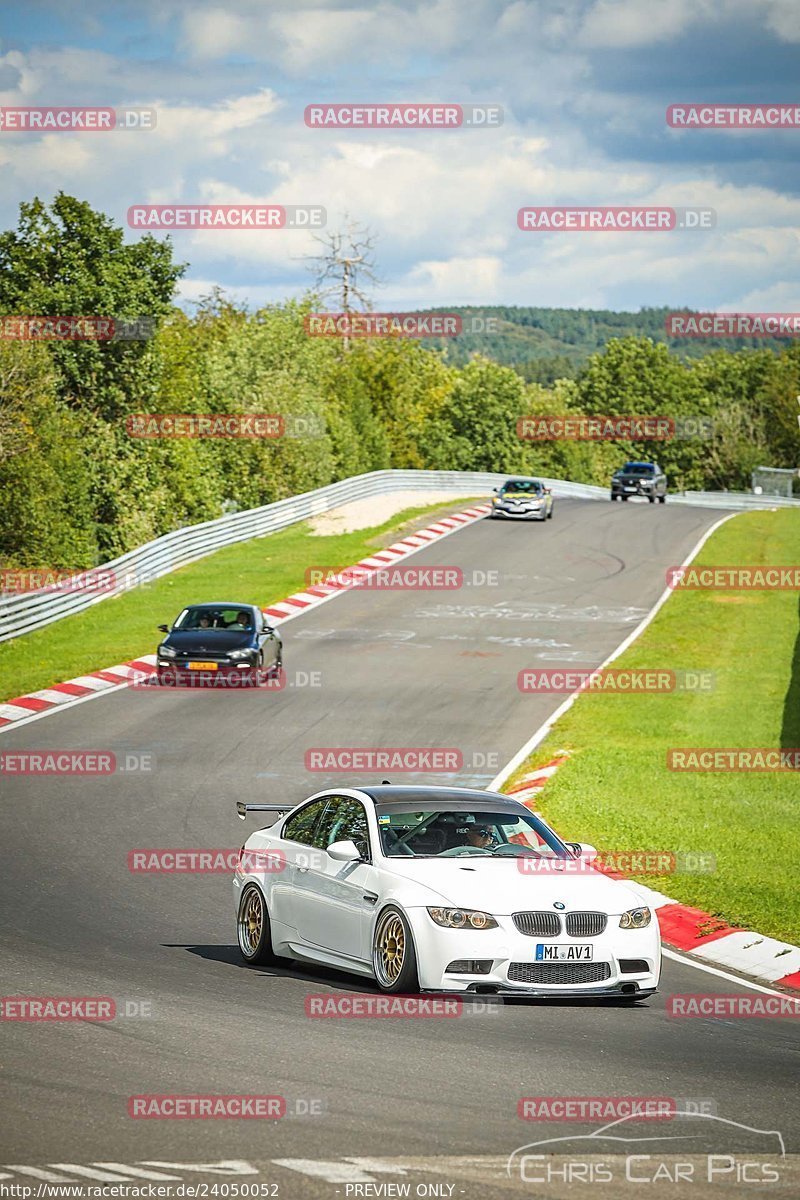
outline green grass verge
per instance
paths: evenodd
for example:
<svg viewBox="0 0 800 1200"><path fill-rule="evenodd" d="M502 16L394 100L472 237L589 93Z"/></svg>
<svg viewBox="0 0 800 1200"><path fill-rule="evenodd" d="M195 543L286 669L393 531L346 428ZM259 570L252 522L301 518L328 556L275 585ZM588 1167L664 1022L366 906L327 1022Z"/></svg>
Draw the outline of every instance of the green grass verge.
<svg viewBox="0 0 800 1200"><path fill-rule="evenodd" d="M640 878L673 898L762 933L800 944L800 890L796 884L800 853L800 772L700 774L667 770L666 757L669 747L800 747L800 645L797 592L676 592L633 646L614 663L614 667L696 669L715 673L712 692L620 695L585 693L559 721L554 731L509 782L564 748L573 752L542 794L540 809L565 838L593 843L600 849L644 849L715 853L715 873ZM800 515L787 511L742 514L723 525L705 545L696 562L711 565L800 563Z"/></svg>
<svg viewBox="0 0 800 1200"><path fill-rule="evenodd" d="M317 566L340 568L349 566L416 528L429 524L432 516L468 506L476 501L467 499L406 509L379 526L348 533L321 536L313 534L306 522L266 536L228 547L142 587L104 601L82 613L64 619L34 633L0 644L0 702L154 651L159 639L157 624L171 622L186 604L213 598L267 606L305 588L307 568Z"/></svg>

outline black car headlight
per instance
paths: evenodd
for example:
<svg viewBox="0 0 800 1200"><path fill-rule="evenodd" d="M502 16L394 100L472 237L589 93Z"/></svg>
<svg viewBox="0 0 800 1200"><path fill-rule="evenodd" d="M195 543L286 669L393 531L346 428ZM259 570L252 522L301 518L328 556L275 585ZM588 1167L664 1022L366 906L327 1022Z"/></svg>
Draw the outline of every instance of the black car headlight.
<svg viewBox="0 0 800 1200"><path fill-rule="evenodd" d="M481 911L428 907L427 911L436 924L445 928L460 929L472 929L477 930L497 927L497 922L494 917L487 913Z"/></svg>
<svg viewBox="0 0 800 1200"><path fill-rule="evenodd" d="M620 929L642 929L650 925L652 915L649 907L639 907L627 911L622 914L620 920Z"/></svg>

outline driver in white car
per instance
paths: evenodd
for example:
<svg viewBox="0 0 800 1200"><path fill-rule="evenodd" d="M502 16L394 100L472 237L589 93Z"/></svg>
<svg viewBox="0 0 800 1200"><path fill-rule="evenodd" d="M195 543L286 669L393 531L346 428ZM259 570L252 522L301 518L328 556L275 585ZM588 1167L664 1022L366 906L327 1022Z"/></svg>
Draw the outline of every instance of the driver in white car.
<svg viewBox="0 0 800 1200"><path fill-rule="evenodd" d="M493 843L494 839L492 832L488 827L476 823L474 821L467 826L466 833L466 839L464 845L486 850L490 849Z"/></svg>

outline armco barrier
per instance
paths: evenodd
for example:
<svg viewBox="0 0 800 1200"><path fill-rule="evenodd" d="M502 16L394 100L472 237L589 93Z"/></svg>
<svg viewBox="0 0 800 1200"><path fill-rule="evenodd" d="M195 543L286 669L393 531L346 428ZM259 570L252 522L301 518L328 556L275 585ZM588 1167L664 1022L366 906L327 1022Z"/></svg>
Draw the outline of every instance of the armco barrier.
<svg viewBox="0 0 800 1200"><path fill-rule="evenodd" d="M155 579L230 544L271 533L351 501L406 490L450 491L468 496L482 496L509 477L502 473L410 470L382 470L350 478L255 509L245 511L174 531L92 570L112 573L115 585L97 594L64 589L0 595L0 642L29 633L113 596ZM741 493L689 493L669 495L669 502L729 509L800 507L800 501ZM562 480L543 479L547 486L551 486L555 497L608 500L609 489Z"/></svg>

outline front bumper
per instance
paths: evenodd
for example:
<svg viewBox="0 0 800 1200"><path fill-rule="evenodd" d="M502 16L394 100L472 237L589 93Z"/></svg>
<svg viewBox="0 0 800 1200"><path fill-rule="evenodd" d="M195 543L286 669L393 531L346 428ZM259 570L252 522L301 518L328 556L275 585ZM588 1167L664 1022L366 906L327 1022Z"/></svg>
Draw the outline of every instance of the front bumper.
<svg viewBox="0 0 800 1200"><path fill-rule="evenodd" d="M412 909L409 914L414 931L420 986L423 990L453 992L491 992L497 994L537 996L611 996L638 993L644 995L658 990L661 962L660 932L655 916L647 928L640 930L620 930L617 916L610 916L606 931L595 937L571 938L564 935L549 939L519 933L510 916L498 916L498 928L486 930L449 930L436 926L425 909ZM585 982L547 983L535 978L525 982L513 978L523 968L550 967L535 962L536 945L540 943L591 944L593 957L590 966L606 968L603 979L590 978ZM480 973L468 971L447 972L447 968L453 961L490 961L489 969ZM621 969L621 961L639 960L647 969L626 972ZM574 975L593 976L600 972L574 971ZM546 972L533 970L530 974L543 976Z"/></svg>
<svg viewBox="0 0 800 1200"><path fill-rule="evenodd" d="M257 682L258 673L255 661L248 661L217 663L216 669L210 670L189 669L185 662L158 658L157 663L157 673L160 681L203 688L224 687L234 688L247 686Z"/></svg>
<svg viewBox="0 0 800 1200"><path fill-rule="evenodd" d="M505 509L498 506L493 507L491 514L492 517L496 517L514 520L546 520L547 510L546 504L535 508L520 510L517 509L513 510Z"/></svg>
<svg viewBox="0 0 800 1200"><path fill-rule="evenodd" d="M632 485L628 484L612 484L611 490L613 494L633 496L644 496L648 497L654 494L653 485L637 484Z"/></svg>

